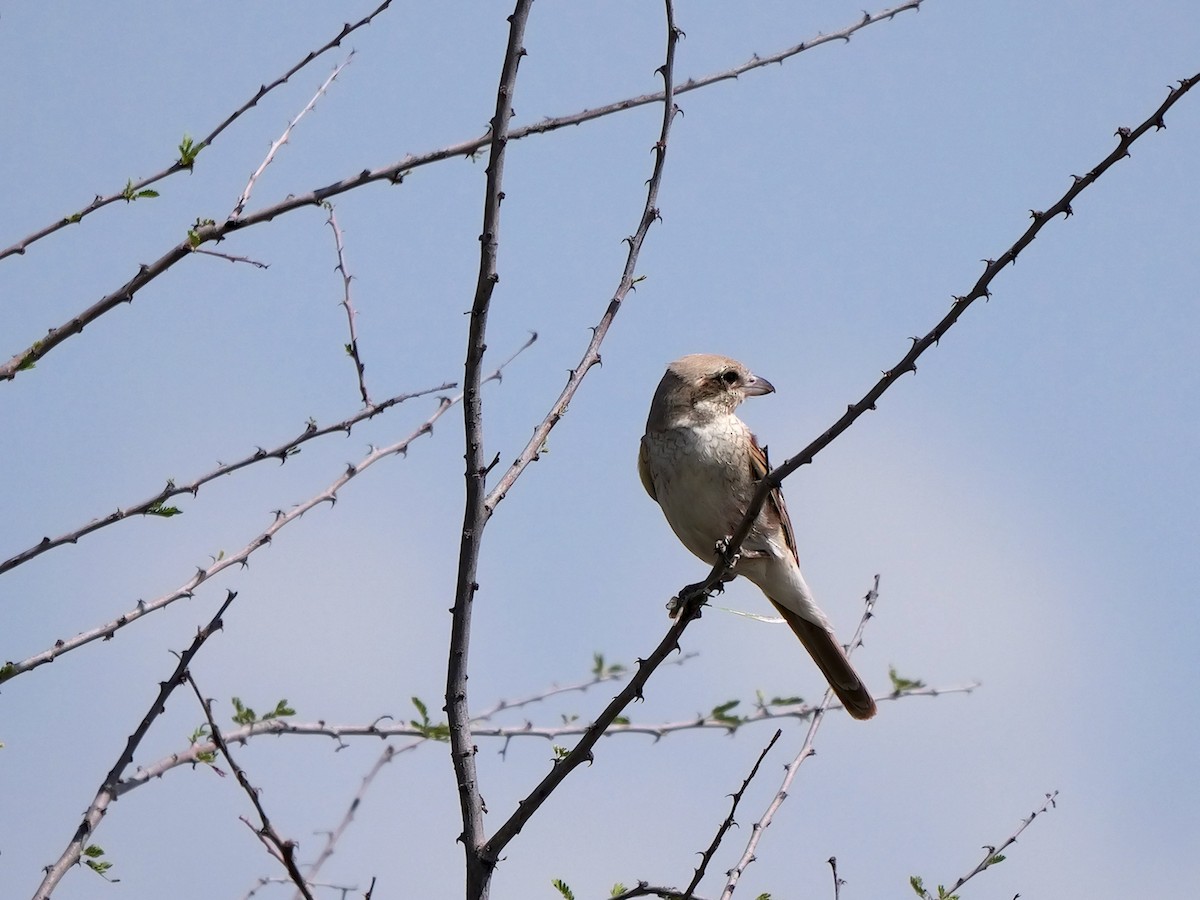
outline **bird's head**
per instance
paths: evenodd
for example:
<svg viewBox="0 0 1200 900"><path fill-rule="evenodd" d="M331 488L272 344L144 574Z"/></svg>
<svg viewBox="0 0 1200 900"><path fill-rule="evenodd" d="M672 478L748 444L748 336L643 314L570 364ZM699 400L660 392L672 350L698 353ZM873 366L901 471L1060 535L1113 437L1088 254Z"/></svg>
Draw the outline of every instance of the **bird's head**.
<svg viewBox="0 0 1200 900"><path fill-rule="evenodd" d="M668 367L656 391L647 425L647 431L662 430L684 422L694 425L731 415L746 397L764 395L774 391L773 385L765 379L754 375L745 365L731 358L710 354L692 354L672 362Z"/></svg>

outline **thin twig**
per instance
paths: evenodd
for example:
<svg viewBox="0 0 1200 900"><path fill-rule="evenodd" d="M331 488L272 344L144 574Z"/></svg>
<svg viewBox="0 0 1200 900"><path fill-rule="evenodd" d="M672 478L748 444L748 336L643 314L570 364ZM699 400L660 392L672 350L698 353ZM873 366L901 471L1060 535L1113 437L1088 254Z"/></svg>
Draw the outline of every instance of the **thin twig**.
<svg viewBox="0 0 1200 900"><path fill-rule="evenodd" d="M333 203L326 204L329 213L327 222L333 233L337 258L336 271L340 273L343 285L343 296L340 304L344 309L347 317L349 337L349 341L345 346L345 350L354 363L361 397L365 406L369 407L371 403L364 378L365 367L359 354L356 326L356 314L351 299L351 277L345 263L343 235L336 218Z"/></svg>
<svg viewBox="0 0 1200 900"><path fill-rule="evenodd" d="M269 269L269 264L243 256L239 256L200 248L196 248L194 252L201 255L207 255L226 260L232 263L244 263L260 269Z"/></svg>
<svg viewBox="0 0 1200 900"><path fill-rule="evenodd" d="M315 108L316 103L325 93L344 68L352 62L356 51L352 50L345 61L336 66L304 108L290 121L278 139L271 144L267 154L259 166L251 176L229 215L230 220L238 218L244 210L256 183L274 159L279 150L288 143L292 131L302 118Z"/></svg>
<svg viewBox="0 0 1200 900"><path fill-rule="evenodd" d="M690 900L703 877L708 865L727 832L736 824L734 817L739 803L746 790L758 771L764 759L782 734L782 730L778 728L757 759L751 770L736 793L732 797L731 807L726 818L721 824L708 848L702 854L701 860L694 873L693 878L684 892L684 900Z"/></svg>
<svg viewBox="0 0 1200 900"><path fill-rule="evenodd" d="M503 177L508 129L513 113L513 100L520 60L526 53L522 43L532 0L518 0L509 21L510 26L490 130L490 152L486 175L479 271L470 316L464 372L465 491L464 514L451 627L444 708L448 718L451 756L457 784L463 828L460 839L464 845L467 899L486 898L494 862L487 864L481 852L485 841L484 808L475 759L467 686L473 601L478 588L477 575L483 530L487 520L483 500L489 466L485 460L481 384L480 379L486 345L486 328L492 295L498 278L497 261Z"/></svg>
<svg viewBox="0 0 1200 900"><path fill-rule="evenodd" d="M51 894L69 869L78 864L85 848L104 817L111 803L118 795L122 773L131 765L134 753L154 721L165 712L166 701L174 690L183 683L188 667L208 638L222 627L222 618L237 595L235 591L228 591L225 599L207 625L199 629L190 646L180 655L175 671L164 681L160 682L158 693L136 729L130 736L118 759L106 776L70 842L58 860L45 868L45 875L34 896L34 900L49 900Z"/></svg>
<svg viewBox="0 0 1200 900"><path fill-rule="evenodd" d="M269 84L261 85L256 93L232 113L205 137L193 146L192 158L214 142L218 135L272 91L287 82L294 75L324 53L338 46L353 32L367 25L390 5L393 0L385 0L374 11L354 24L345 23L338 34L319 48L311 52ZM9 247L0 251L0 261L8 256L24 254L30 245L71 224L77 223L90 214L108 205L137 194L149 186L181 171L190 171L192 166L177 158L170 166L156 174L136 182L132 181L120 191L106 196L97 195L90 204L74 213L36 231Z"/></svg>
<svg viewBox="0 0 1200 900"><path fill-rule="evenodd" d="M213 743L225 758L234 774L237 781L249 798L259 817L260 827L254 828L246 819L242 819L255 833L277 860L282 864L304 900L314 900L295 860L296 845L294 841L282 838L272 824L259 796L259 790L252 785L244 770L234 759L212 714L212 701L204 698L191 674L185 671L184 677L193 690L203 710L209 725Z"/></svg>
<svg viewBox="0 0 1200 900"><path fill-rule="evenodd" d="M385 721L386 716L374 722L339 725L324 721L301 723L283 719L271 719L226 732L226 741L241 744L260 736L320 736L335 739L339 747L346 746L346 739L361 738L383 739L408 737L416 740L397 749L397 753L406 752L431 739L427 731L403 721ZM804 703L774 708L762 708L732 724L727 717L705 715L678 721L618 724L610 724L603 736L607 738L625 735L642 735L656 741L676 733L700 730L711 730L730 733L745 726L788 719L808 720L816 708ZM473 736L477 739L496 739L509 742L515 739L534 738L556 743L567 738L589 735L596 727L596 723L555 726L538 726L526 721L520 724L499 726L473 725ZM117 790L118 797L157 779L176 767L196 765L216 748L209 742L197 742L151 764L137 768L137 772L121 782ZM973 683L959 686L909 689L875 698L880 702L972 692L980 685ZM473 718L474 723L484 722L483 715Z"/></svg>
<svg viewBox="0 0 1200 900"><path fill-rule="evenodd" d="M332 197L377 181L399 184L414 169L451 158L472 157L489 146L490 136L486 135L421 154L410 155L396 162L374 169L363 169L337 182L306 192L293 192L275 204L226 222L197 222L186 239L149 264L143 265L129 281L59 327L50 329L45 337L0 366L0 381L13 379L17 373L31 366L68 338L81 332L85 326L123 303L130 302L135 294L203 244L219 242L235 231L267 222L299 208L321 204ZM694 90L803 51L826 41L847 38L853 31L893 16L903 10L917 7L919 0L910 0L909 4L885 10L873 16L866 16L841 31L823 35L767 57L755 58L742 66L689 82L688 90ZM575 115L545 121L508 132L509 141L598 118L633 107L662 100L664 95L659 91Z"/></svg>
<svg viewBox="0 0 1200 900"><path fill-rule="evenodd" d="M845 882L838 876L837 867L837 862L836 857L831 856L827 861L831 868L834 890L834 900L840 900L840 888Z"/></svg>
<svg viewBox="0 0 1200 900"><path fill-rule="evenodd" d="M947 896L954 894L972 878L1005 859L1003 851L1015 842L1021 833L1040 815L1055 807L1058 790L1045 794L1045 803L1024 819L1016 830L1000 846L984 846L985 856L970 872L959 878L949 890ZM918 890L921 896L929 900L933 900L932 895L921 886L921 879L915 878L909 880L914 890Z"/></svg>
<svg viewBox="0 0 1200 900"><path fill-rule="evenodd" d="M275 510L273 523L232 555L222 555L206 567L200 567L190 579L175 589L151 601L139 601L136 606L117 618L90 630L55 642L54 646L22 661L6 663L0 670L0 683L52 661L64 654L98 639L111 639L118 630L147 615L193 594L198 587L226 569L236 565L245 566L253 553L269 544L280 530L299 519L312 508L323 503L335 504L338 492L345 484L382 459L395 455L405 455L411 443L423 435L432 434L436 421L463 398L461 393L454 397L442 397L436 410L406 438L390 445L373 450L357 463L347 464L344 473L322 491L287 511ZM534 333L519 350L511 356L484 381L500 380L502 368L537 339Z"/></svg>
<svg viewBox="0 0 1200 900"><path fill-rule="evenodd" d="M299 451L300 446L308 441L335 433L350 435L354 426L408 400L454 389L458 385L454 382L445 382L440 385L408 393L396 395L329 426L319 428L311 419L299 435L269 450L258 447L255 452L229 464L218 464L217 468L185 484L178 484L171 480L157 493L139 502L120 508L104 517L94 519L86 525L54 538L45 537L36 544L0 563L0 574L16 567L47 551L66 544L73 544L86 535L130 517L138 515L169 515L174 513L164 513L164 503L171 498L184 494L195 496L204 484L265 460L276 459L282 464Z"/></svg>
<svg viewBox="0 0 1200 900"><path fill-rule="evenodd" d="M802 763L808 758L815 754L814 741L824 719L824 714L832 705L833 694L832 689L827 689L822 702L814 711L801 748L795 758L785 766L785 775L774 797L761 817L753 826L750 837L740 859L728 873L726 883L721 895L721 900L730 900L742 875L756 857L755 852L762 835L787 797L792 783ZM864 610L854 635L847 649L848 657L858 647L862 645L862 637L868 622L873 616L873 609L878 597L879 575L875 575L872 587L864 597Z"/></svg>

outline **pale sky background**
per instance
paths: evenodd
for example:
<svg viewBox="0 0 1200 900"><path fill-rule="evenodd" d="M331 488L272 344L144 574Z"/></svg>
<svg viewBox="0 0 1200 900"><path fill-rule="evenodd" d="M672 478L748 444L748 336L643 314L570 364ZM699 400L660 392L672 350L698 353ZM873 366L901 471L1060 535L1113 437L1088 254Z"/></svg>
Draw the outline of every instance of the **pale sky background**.
<svg viewBox="0 0 1200 900"><path fill-rule="evenodd" d="M785 484L809 583L847 639L876 572L882 595L857 665L880 694L890 667L939 687L982 681L977 692L885 704L870 724L830 717L737 895L832 898L827 857L838 856L843 900L912 896L908 876L951 884L1056 789L1060 803L964 893L981 898L1184 896L1199 880L1197 516L1200 92L1195 92L993 282L993 291L866 418ZM1045 208L1163 101L1167 84L1200 71L1200 7L1191 2L926 2L922 8L791 60L680 98L656 224L641 255L639 284L546 453L503 502L485 536L470 682L475 709L586 677L593 651L630 664L662 638L667 597L704 574L641 490L633 465L649 399L667 361L697 350L737 356L779 388L743 411L777 461L805 446L855 401L1027 226L1029 208ZM241 595L192 670L227 722L233 694L260 710L286 696L303 722L411 718L413 694L440 709L462 498L462 419L454 412L407 455L382 462L253 557L183 602L6 684L0 694L0 896L30 897L181 651L230 587ZM268 269L190 258L0 390L0 559L179 481L359 409L325 213L311 208L237 234L219 249L270 263ZM358 53L258 184L249 209L481 133L491 113L509 5L398 4L234 124L156 199L112 207L0 264L0 351L5 359L116 287L179 240L196 217L223 219L269 146L351 47ZM224 3L5 4L0 20L0 246L168 165L183 134L196 137L374 3ZM542 338L486 393L486 453L513 458L557 394L613 291L643 200L661 109L649 106L510 145L489 347L497 362L536 329ZM557 876L581 899L604 897L615 881L684 885L774 725L755 725L730 738L715 731L607 738L510 846L492 887L495 900L554 898ZM432 399L410 403L345 436L308 444L287 466L257 466L178 501L184 516L127 521L0 576L0 659L23 659L181 584L214 553L233 551L368 451L406 435L435 408ZM370 388L378 398L459 378L478 253L484 163L455 159L337 198ZM279 870L238 816L254 814L232 778L179 768L114 804L97 835L119 885L76 869L57 898L237 898ZM462 896L458 809L446 745L428 744L391 762L374 784L321 880L363 889L377 875L376 898ZM518 125L657 89L663 42L660 4L537 2L515 100ZM642 723L685 719L756 691L820 698L820 676L784 629L713 611L687 631L688 664L660 671L631 717ZM238 754L279 828L311 859L383 746L378 740L258 739ZM855 22L862 3L681 3L680 82ZM480 772L492 830L549 767L548 743L480 741ZM701 891L713 897L801 744L806 724L787 721ZM143 766L184 748L202 713L181 689L136 755ZM613 692L608 686L525 711L538 724L594 715ZM737 583L721 603L765 614L756 590Z"/></svg>

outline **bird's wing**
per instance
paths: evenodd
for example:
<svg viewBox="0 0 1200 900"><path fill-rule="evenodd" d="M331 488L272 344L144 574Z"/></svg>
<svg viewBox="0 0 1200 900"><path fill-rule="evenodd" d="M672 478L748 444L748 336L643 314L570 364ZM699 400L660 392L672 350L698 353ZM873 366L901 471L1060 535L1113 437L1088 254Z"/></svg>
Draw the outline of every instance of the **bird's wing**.
<svg viewBox="0 0 1200 900"><path fill-rule="evenodd" d="M771 491L760 515L770 523L772 519L777 519L784 533L786 544L794 559L798 559L798 554L793 527L786 507L781 488L776 488ZM753 478L756 483L767 477L771 469L766 452L760 446L755 436L751 434L751 446L750 461Z"/></svg>
<svg viewBox="0 0 1200 900"><path fill-rule="evenodd" d="M640 444L638 463L638 470L641 481L646 491L653 500L657 503L657 497L650 470L649 452L646 440L643 438Z"/></svg>

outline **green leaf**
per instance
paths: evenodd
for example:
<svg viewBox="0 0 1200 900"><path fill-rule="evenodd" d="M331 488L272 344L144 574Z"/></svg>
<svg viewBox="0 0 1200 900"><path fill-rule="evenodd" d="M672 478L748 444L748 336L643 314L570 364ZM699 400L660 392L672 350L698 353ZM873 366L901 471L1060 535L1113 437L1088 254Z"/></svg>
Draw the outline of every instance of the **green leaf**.
<svg viewBox="0 0 1200 900"><path fill-rule="evenodd" d="M182 510L174 506L164 506L162 501L157 501L145 510L145 515L152 515L167 518L182 514Z"/></svg>
<svg viewBox="0 0 1200 900"><path fill-rule="evenodd" d="M429 718L426 704L414 695L411 699L421 717L420 721L411 719L410 725L420 733L422 737L443 742L449 742L449 729L447 723L434 723Z"/></svg>
<svg viewBox="0 0 1200 900"><path fill-rule="evenodd" d="M552 884L558 891L565 900L575 900L575 897L572 891L566 883L560 879L552 879Z"/></svg>
<svg viewBox="0 0 1200 900"><path fill-rule="evenodd" d="M803 698L799 696L779 697L778 696L770 699L767 703L768 706L786 706L799 705L804 702Z"/></svg>
<svg viewBox="0 0 1200 900"><path fill-rule="evenodd" d="M253 709L245 706L239 698L235 696L231 701L235 709L235 715L231 718L237 725L249 725L257 721L257 716Z"/></svg>
<svg viewBox="0 0 1200 900"><path fill-rule="evenodd" d="M732 728L740 726L744 721L742 718L736 715L730 715L730 711L734 708L739 705L740 701L735 699L719 705L713 708L708 717L717 722Z"/></svg>
<svg viewBox="0 0 1200 900"><path fill-rule="evenodd" d="M923 883L923 879L918 876L910 876L910 884L916 894L924 899L927 895Z"/></svg>
<svg viewBox="0 0 1200 900"><path fill-rule="evenodd" d="M899 676L894 666L889 666L889 676L895 693L923 688L926 686L923 681L915 679L910 679Z"/></svg>
<svg viewBox="0 0 1200 900"><path fill-rule="evenodd" d="M557 745L552 745L553 754L556 761L564 759L570 752L568 748Z"/></svg>
<svg viewBox="0 0 1200 900"><path fill-rule="evenodd" d="M613 725L630 725L630 719L625 716L618 716L613 719Z"/></svg>
<svg viewBox="0 0 1200 900"><path fill-rule="evenodd" d="M610 892L610 897L615 897L624 893L629 889L623 884L618 882L614 884Z"/></svg>
<svg viewBox="0 0 1200 900"><path fill-rule="evenodd" d="M202 147L196 145L191 137L186 132L178 148L180 155L178 162L184 168L192 168L195 161Z"/></svg>

